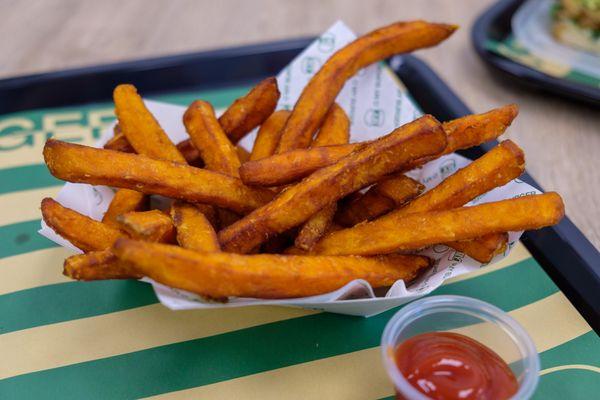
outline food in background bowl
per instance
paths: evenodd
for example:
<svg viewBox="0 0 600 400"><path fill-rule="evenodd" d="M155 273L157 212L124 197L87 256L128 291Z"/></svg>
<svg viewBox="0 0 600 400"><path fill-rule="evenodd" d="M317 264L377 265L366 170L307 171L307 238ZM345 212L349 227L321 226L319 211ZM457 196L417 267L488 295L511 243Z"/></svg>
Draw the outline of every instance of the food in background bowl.
<svg viewBox="0 0 600 400"><path fill-rule="evenodd" d="M555 38L564 44L594 53L600 54L600 0L560 0L556 5L553 12L554 21L552 30Z"/></svg>

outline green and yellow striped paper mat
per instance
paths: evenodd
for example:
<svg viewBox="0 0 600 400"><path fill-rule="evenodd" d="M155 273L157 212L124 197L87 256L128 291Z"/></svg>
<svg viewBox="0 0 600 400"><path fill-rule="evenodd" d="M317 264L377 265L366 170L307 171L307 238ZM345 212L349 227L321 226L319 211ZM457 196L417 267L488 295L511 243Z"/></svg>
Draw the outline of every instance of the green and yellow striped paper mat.
<svg viewBox="0 0 600 400"><path fill-rule="evenodd" d="M0 399L42 398L81 399L127 398L270 399L378 399L392 396L393 390L383 370L378 347L383 328L397 308L371 318L352 317L291 308L265 306L233 309L170 311L158 303L150 285L135 281L75 282L62 277L62 262L69 252L37 234L40 222L39 202L43 197L56 195L62 183L50 176L42 162L41 150L46 139L52 137L87 144L95 143L102 129L114 119L111 104L97 104L79 107L28 111L0 116ZM536 399L588 399L600 393L600 339L520 243L505 260L468 275L448 281L434 293L470 296L495 304L520 321L532 336L540 353L543 371ZM248 88L234 88L220 91L163 96L158 100L186 104L198 97L210 100L217 107L224 107Z"/></svg>

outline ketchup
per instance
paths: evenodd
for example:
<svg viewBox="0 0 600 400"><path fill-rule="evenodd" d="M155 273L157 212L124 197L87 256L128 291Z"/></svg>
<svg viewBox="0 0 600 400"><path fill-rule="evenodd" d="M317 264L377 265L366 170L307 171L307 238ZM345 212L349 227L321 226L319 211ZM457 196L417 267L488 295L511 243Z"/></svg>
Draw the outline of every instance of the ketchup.
<svg viewBox="0 0 600 400"><path fill-rule="evenodd" d="M433 332L418 335L406 340L397 347L395 353L396 363L400 371L410 384L429 398L436 399L452 400L456 399L499 400L509 398L518 391L518 382L509 367L495 352L478 342L466 336L454 333L442 332ZM405 399L399 393L397 399Z"/></svg>

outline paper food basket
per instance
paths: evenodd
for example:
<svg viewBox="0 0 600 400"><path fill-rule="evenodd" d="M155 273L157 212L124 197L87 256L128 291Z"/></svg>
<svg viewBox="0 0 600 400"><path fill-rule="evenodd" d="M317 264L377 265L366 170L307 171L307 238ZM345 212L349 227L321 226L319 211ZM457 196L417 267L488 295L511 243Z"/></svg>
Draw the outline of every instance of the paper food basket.
<svg viewBox="0 0 600 400"><path fill-rule="evenodd" d="M356 280L335 291L321 295L294 299L268 300L245 298L230 298L227 303L209 302L194 294L162 285L147 279L143 279L153 286L160 303L173 310L235 307L255 305L275 305L299 307L350 315L371 316L426 295L436 289L447 279L482 268L482 264L461 253L443 245L437 245L419 252L435 260L433 267L407 286L404 281L397 281L388 291L377 296L366 281ZM336 100L347 113L351 120L351 141L355 142L373 139L383 135L421 115L404 86L384 63L378 63L362 70L347 82ZM342 22L337 22L318 38L278 74L277 79L281 95L277 109L291 109L308 81L333 53L356 38L355 34ZM101 219L114 193L113 189L102 186L66 183L56 199L65 206L96 219ZM435 186L458 169L468 164L469 160L457 154L451 154L426 164L423 168L410 172L410 176L420 181L429 189ZM147 106L174 142L178 142L188 137L182 122L184 107L146 100ZM476 198L469 205L539 193L536 189L518 179ZM80 252L42 222L39 233L60 245ZM522 232L510 232L506 253L496 256L492 263L506 256ZM240 142L244 147L251 148L255 135L255 131ZM97 145L101 147L112 135L112 127L105 131Z"/></svg>

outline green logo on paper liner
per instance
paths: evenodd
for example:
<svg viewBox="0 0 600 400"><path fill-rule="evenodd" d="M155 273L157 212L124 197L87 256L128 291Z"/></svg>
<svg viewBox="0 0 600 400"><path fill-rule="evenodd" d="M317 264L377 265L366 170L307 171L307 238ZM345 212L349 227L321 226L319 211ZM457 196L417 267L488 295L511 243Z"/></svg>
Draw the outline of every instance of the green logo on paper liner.
<svg viewBox="0 0 600 400"><path fill-rule="evenodd" d="M318 42L317 47L319 51L325 53L329 53L333 51L335 46L335 37L336 36L331 33L327 33L322 36L318 39Z"/></svg>
<svg viewBox="0 0 600 400"><path fill-rule="evenodd" d="M321 61L316 57L307 57L302 60L301 65L301 71L306 74L313 74L317 72L320 67Z"/></svg>
<svg viewBox="0 0 600 400"><path fill-rule="evenodd" d="M455 160L449 159L451 160L446 160L440 167L440 173L443 179L452 174L456 169L456 164Z"/></svg>
<svg viewBox="0 0 600 400"><path fill-rule="evenodd" d="M368 126L373 126L378 127L383 125L385 120L385 112L381 109L370 109L366 111L364 118L364 123Z"/></svg>

